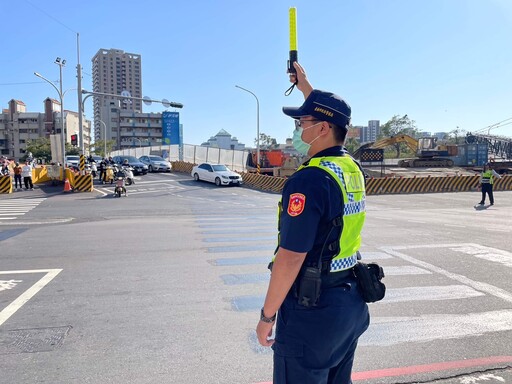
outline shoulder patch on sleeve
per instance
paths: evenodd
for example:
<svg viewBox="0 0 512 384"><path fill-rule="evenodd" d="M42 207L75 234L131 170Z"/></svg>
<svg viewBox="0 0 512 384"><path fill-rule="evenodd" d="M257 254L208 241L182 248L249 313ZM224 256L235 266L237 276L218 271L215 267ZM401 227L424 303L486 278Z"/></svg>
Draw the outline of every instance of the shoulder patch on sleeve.
<svg viewBox="0 0 512 384"><path fill-rule="evenodd" d="M304 194L298 193L292 193L289 198L289 202L287 210L288 215L292 216L292 217L300 215L304 210L306 198Z"/></svg>

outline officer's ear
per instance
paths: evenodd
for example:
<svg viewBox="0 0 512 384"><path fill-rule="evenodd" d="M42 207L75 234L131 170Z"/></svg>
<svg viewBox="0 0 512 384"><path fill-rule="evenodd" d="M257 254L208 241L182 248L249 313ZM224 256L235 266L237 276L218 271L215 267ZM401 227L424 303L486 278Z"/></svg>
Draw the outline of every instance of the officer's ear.
<svg viewBox="0 0 512 384"><path fill-rule="evenodd" d="M327 122L324 122L324 124L322 126L321 134L323 134L325 129L325 134L332 132L333 137L336 139L337 137L337 130L339 130L338 126L335 125L335 124Z"/></svg>

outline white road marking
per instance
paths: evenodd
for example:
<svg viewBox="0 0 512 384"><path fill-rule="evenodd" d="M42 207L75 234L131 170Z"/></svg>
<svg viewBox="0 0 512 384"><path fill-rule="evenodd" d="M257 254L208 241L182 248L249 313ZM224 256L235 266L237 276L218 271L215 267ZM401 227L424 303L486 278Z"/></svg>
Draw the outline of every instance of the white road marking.
<svg viewBox="0 0 512 384"><path fill-rule="evenodd" d="M492 248L475 244L464 244L466 245L457 246L450 248L453 251L464 253L478 258L502 264L508 267L512 267L512 253L502 250Z"/></svg>
<svg viewBox="0 0 512 384"><path fill-rule="evenodd" d="M393 257L392 256L384 252L365 252L361 251L361 254L363 262L366 260L377 260L390 259Z"/></svg>
<svg viewBox="0 0 512 384"><path fill-rule="evenodd" d="M44 221L40 221L20 222L21 221L10 223L1 223L0 221L0 226L3 225L10 225L8 226L17 225L40 225L49 224L62 223L69 222L73 220L73 218L67 218L63 219L51 219ZM6 219L16 219L16 217L12 217L14 218L3 218Z"/></svg>
<svg viewBox="0 0 512 384"><path fill-rule="evenodd" d="M94 191L98 192L104 195L105 196L108 194L102 190L101 190L98 188L94 188Z"/></svg>
<svg viewBox="0 0 512 384"><path fill-rule="evenodd" d="M475 384L481 381L483 381L487 382L491 380L496 380L494 381L505 383L505 379L503 377L494 375L495 374L481 374L483 375L476 376L472 376L460 378L459 379L460 384Z"/></svg>
<svg viewBox="0 0 512 384"><path fill-rule="evenodd" d="M415 266L387 266L384 268L384 272L386 276L393 276L410 275L414 275L431 274L433 273L429 271Z"/></svg>
<svg viewBox="0 0 512 384"><path fill-rule="evenodd" d="M487 283L475 281L470 279L465 276L447 271L443 269L423 261L416 259L401 252L396 251L399 249L404 250L422 248L451 248L464 246L469 244L434 244L430 245L410 246L382 247L381 249L394 256L433 272L438 273L451 279L471 287L478 291L484 292L491 295L506 301L512 304L512 294L505 290Z"/></svg>
<svg viewBox="0 0 512 384"><path fill-rule="evenodd" d="M451 224L442 224L445 226L450 227L465 228L467 227L463 225Z"/></svg>
<svg viewBox="0 0 512 384"><path fill-rule="evenodd" d="M48 269L44 270L30 270L8 271L0 271L0 275L20 274L39 273L46 273L43 277L18 297L0 312L0 326L6 321L19 309L47 284L59 273L63 270L61 269Z"/></svg>
<svg viewBox="0 0 512 384"><path fill-rule="evenodd" d="M11 289L15 287L18 283L22 282L22 280L16 280L10 279L12 280L0 280L0 291L5 290Z"/></svg>
<svg viewBox="0 0 512 384"><path fill-rule="evenodd" d="M150 184L163 183L171 183L175 181L176 180L158 180L154 181L137 181L136 185Z"/></svg>
<svg viewBox="0 0 512 384"><path fill-rule="evenodd" d="M455 300L483 296L484 294L464 285L453 285L449 286L420 286L400 288L391 289L387 289L385 299L379 303L383 304L410 301L438 301Z"/></svg>
<svg viewBox="0 0 512 384"><path fill-rule="evenodd" d="M24 198L18 198L20 199L15 199L0 201L0 220L10 220L15 219L19 216L23 216L25 214L38 206L42 202L47 198L36 198L32 199Z"/></svg>
<svg viewBox="0 0 512 384"><path fill-rule="evenodd" d="M416 317L372 317L372 324L366 332L362 335L358 344L365 346L388 346L402 343L415 342L429 342L435 340L457 339L472 336L480 336L484 334L512 330L512 310L506 310L465 314L445 314L427 315Z"/></svg>

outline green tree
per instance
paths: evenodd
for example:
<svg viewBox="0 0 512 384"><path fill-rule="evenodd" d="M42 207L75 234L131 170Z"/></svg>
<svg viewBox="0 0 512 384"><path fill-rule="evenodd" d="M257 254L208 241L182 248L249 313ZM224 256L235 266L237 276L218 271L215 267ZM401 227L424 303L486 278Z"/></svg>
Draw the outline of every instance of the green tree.
<svg viewBox="0 0 512 384"><path fill-rule="evenodd" d="M80 155L80 149L77 147L72 146L70 143L65 143L66 153L66 155Z"/></svg>
<svg viewBox="0 0 512 384"><path fill-rule="evenodd" d="M378 136L381 138L392 137L397 135L404 134L414 137L418 136L419 132L417 127L415 121L410 119L407 114L401 117L395 114L388 122L381 126L381 134ZM399 158L401 152L408 151L407 146L403 143L392 144L396 152L396 157Z"/></svg>
<svg viewBox="0 0 512 384"><path fill-rule="evenodd" d="M276 139L264 133L260 133L260 147L266 149L276 148L278 146L277 141ZM254 142L255 146L257 146L257 139L255 139Z"/></svg>
<svg viewBox="0 0 512 384"><path fill-rule="evenodd" d="M448 133L448 140L446 140L450 143L459 144L459 141L463 140L464 137L466 132L465 130L461 129L457 126L457 128L453 130Z"/></svg>
<svg viewBox="0 0 512 384"><path fill-rule="evenodd" d="M358 140L355 138L348 138L345 142L345 147L351 154L355 152L359 147L360 146Z"/></svg>
<svg viewBox="0 0 512 384"><path fill-rule="evenodd" d="M90 146L92 147L94 153L104 158L108 156L106 155L111 152L114 147L117 141L113 140L108 140L106 141L106 145L107 153L105 153L105 141L103 140L96 140L94 144Z"/></svg>
<svg viewBox="0 0 512 384"><path fill-rule="evenodd" d="M34 140L29 140L26 145L26 153L31 152L34 158L43 159L47 162L51 161L51 147L49 138L42 137ZM21 160L23 161L26 157L26 154Z"/></svg>

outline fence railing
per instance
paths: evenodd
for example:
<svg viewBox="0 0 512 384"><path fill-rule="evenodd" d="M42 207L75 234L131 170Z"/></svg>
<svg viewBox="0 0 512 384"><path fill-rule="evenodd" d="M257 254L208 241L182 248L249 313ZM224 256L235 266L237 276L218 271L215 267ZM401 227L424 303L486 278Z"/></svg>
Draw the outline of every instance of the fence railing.
<svg viewBox="0 0 512 384"><path fill-rule="evenodd" d="M181 147L178 145L165 145L146 147L135 147L119 150L111 151L111 156L125 155L134 156L138 158L145 155L158 155L172 162L179 161L187 163L197 164L205 162L224 164L234 171L245 172L247 159L250 153L249 150L230 150L194 145L185 144Z"/></svg>

